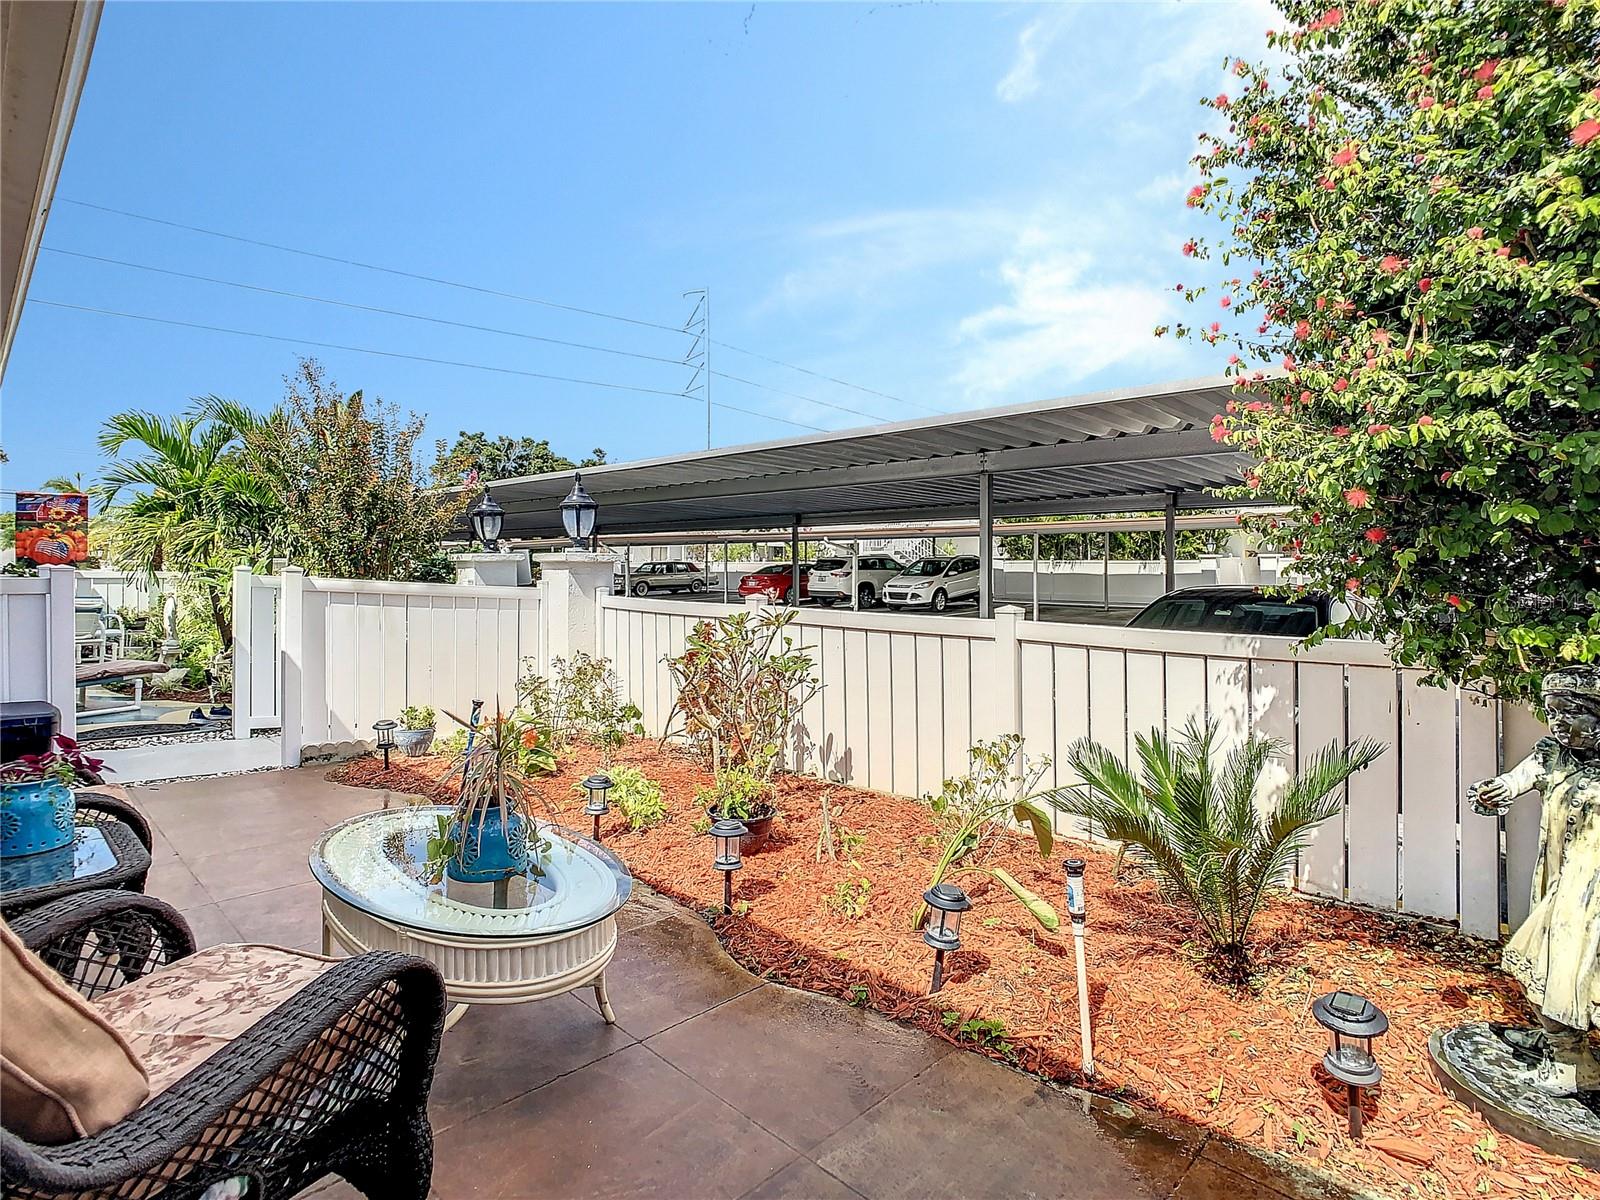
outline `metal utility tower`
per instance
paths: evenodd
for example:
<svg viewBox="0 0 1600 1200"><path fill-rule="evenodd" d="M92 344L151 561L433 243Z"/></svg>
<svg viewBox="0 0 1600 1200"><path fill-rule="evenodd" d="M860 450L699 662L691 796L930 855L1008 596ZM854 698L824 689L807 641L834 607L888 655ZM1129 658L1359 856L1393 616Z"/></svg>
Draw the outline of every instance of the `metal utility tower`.
<svg viewBox="0 0 1600 1200"><path fill-rule="evenodd" d="M694 370L683 391L686 396L694 396L696 387L701 389L705 403L706 419L706 449L712 449L712 429L710 311L709 287L683 292L683 298L695 298L696 305L682 328L693 339L683 361Z"/></svg>

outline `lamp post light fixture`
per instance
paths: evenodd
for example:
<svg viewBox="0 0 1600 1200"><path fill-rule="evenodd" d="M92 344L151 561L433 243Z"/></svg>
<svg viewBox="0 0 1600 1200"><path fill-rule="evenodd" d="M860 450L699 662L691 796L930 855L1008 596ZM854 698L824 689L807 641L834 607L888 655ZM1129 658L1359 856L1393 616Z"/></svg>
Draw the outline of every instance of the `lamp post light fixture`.
<svg viewBox="0 0 1600 1200"><path fill-rule="evenodd" d="M609 810L608 792L614 786L613 781L608 775L596 773L586 778L582 784L588 798L583 812L593 818L593 840L600 841L600 820Z"/></svg>
<svg viewBox="0 0 1600 1200"><path fill-rule="evenodd" d="M1074 942L1079 1006L1082 1072L1087 1078L1094 1075L1088 986L1085 955L1086 905L1084 882L1086 864L1083 858L1070 858L1064 863L1066 904L1071 919Z"/></svg>
<svg viewBox="0 0 1600 1200"><path fill-rule="evenodd" d="M733 873L741 869L740 840L750 831L741 821L729 818L719 818L711 824L708 833L714 840L716 855L713 865L715 870L723 874L724 892L723 909L725 913L732 913L732 887Z"/></svg>
<svg viewBox="0 0 1600 1200"><path fill-rule="evenodd" d="M1374 1040L1388 1031L1388 1021L1384 1013L1368 1000L1354 993L1340 991L1321 996L1312 1002L1312 1015L1330 1033L1330 1046L1323 1059L1323 1065L1331 1077L1346 1085L1350 1135L1356 1139L1362 1136L1363 1121L1360 1103L1361 1090L1375 1086L1382 1081L1382 1071L1373 1053Z"/></svg>
<svg viewBox="0 0 1600 1200"><path fill-rule="evenodd" d="M575 472L572 489L560 505L565 531L577 550L589 550L595 529L598 505L583 486L580 474Z"/></svg>
<svg viewBox="0 0 1600 1200"><path fill-rule="evenodd" d="M377 734L376 747L382 752L384 770L388 771L390 763L390 754L396 743L394 733L399 724L393 719L382 719L374 722L373 727Z"/></svg>
<svg viewBox="0 0 1600 1200"><path fill-rule="evenodd" d="M499 551L498 540L503 524L505 510L492 497L486 484L483 494L475 505L469 510L468 515L475 534L485 552L494 553Z"/></svg>
<svg viewBox="0 0 1600 1200"><path fill-rule="evenodd" d="M963 913L973 906L961 887L948 883L938 883L923 894L923 899L931 911L930 920L923 930L923 941L935 950L935 956L930 995L940 990L944 980L943 969L945 954L960 948L959 932Z"/></svg>

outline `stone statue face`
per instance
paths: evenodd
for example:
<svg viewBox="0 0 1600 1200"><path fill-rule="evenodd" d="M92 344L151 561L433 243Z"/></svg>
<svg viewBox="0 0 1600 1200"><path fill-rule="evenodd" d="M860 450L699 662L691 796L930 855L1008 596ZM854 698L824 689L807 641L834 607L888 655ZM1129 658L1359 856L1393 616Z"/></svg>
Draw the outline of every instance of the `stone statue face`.
<svg viewBox="0 0 1600 1200"><path fill-rule="evenodd" d="M1558 692L1546 698L1547 720L1552 736L1561 744L1579 755L1588 756L1600 753L1600 714L1592 698L1570 693Z"/></svg>

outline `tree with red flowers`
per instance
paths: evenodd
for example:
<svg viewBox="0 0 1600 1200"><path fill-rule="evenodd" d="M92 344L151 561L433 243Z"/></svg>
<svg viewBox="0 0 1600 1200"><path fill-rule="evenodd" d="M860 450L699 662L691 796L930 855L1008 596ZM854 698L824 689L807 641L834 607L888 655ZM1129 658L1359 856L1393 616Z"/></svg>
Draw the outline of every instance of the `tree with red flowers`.
<svg viewBox="0 0 1600 1200"><path fill-rule="evenodd" d="M1191 239L1184 252L1217 272L1207 283L1177 289L1207 315L1170 332L1236 347L1239 396L1213 421L1213 436L1258 456L1237 494L1276 498L1293 511L1255 524L1294 553L1310 588L1358 596L1357 615L1331 632L1383 638L1401 662L1428 667L1435 682L1454 681L1525 699L1559 662L1600 660L1600 211L1600 0L1376 0L1343 8L1280 0L1291 28L1269 33L1267 62L1231 61L1236 93L1202 101L1222 118L1226 133L1203 134L1190 206L1221 219L1222 237Z"/></svg>

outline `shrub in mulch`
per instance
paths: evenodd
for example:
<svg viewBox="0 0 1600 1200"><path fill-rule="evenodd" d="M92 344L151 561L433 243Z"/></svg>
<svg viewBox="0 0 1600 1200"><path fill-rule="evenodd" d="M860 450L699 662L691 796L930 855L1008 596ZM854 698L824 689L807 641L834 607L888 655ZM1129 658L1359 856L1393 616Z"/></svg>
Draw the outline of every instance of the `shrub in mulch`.
<svg viewBox="0 0 1600 1200"><path fill-rule="evenodd" d="M1530 1021L1516 984L1498 970L1498 949L1433 925L1287 896L1270 901L1252 928L1252 976L1244 985L1210 955L1204 933L1186 912L1163 901L1149 879L1114 884L1115 854L1061 838L1050 860L1041 860L1029 836L1002 835L988 858L1063 910L1061 862L1068 851L1088 858L1088 960L1097 1070L1092 1080L1081 1077L1074 954L1068 921L1047 933L997 884L977 882L943 991L928 997L932 955L910 923L940 848L928 808L915 801L792 775L778 777L779 820L766 852L746 857L736 880L736 915L720 915L721 879L710 869L711 842L693 831L704 810L694 800L710 774L678 750L638 741L617 756L663 785L669 814L664 824L634 833L615 809L601 827L604 841L643 883L704 912L733 957L755 973L872 1008L1045 1077L1126 1098L1215 1130L1250 1149L1281 1155L1348 1188L1390 1196L1600 1197L1600 1175L1496 1133L1479 1117L1440 1092L1425 1050L1432 1030L1468 1019ZM1308 1011L1312 997L1341 987L1368 996L1389 1015L1391 1032L1377 1044L1385 1081L1368 1099L1364 1142L1348 1138L1343 1090L1320 1070L1326 1035ZM346 764L332 779L448 800L444 758L397 760L387 773L373 758ZM597 754L582 748L565 756L560 773L537 782L551 820L587 831L575 783L597 767ZM832 815L834 858L816 859L824 794ZM1000 1024L960 1031L952 1025L973 1019Z"/></svg>

